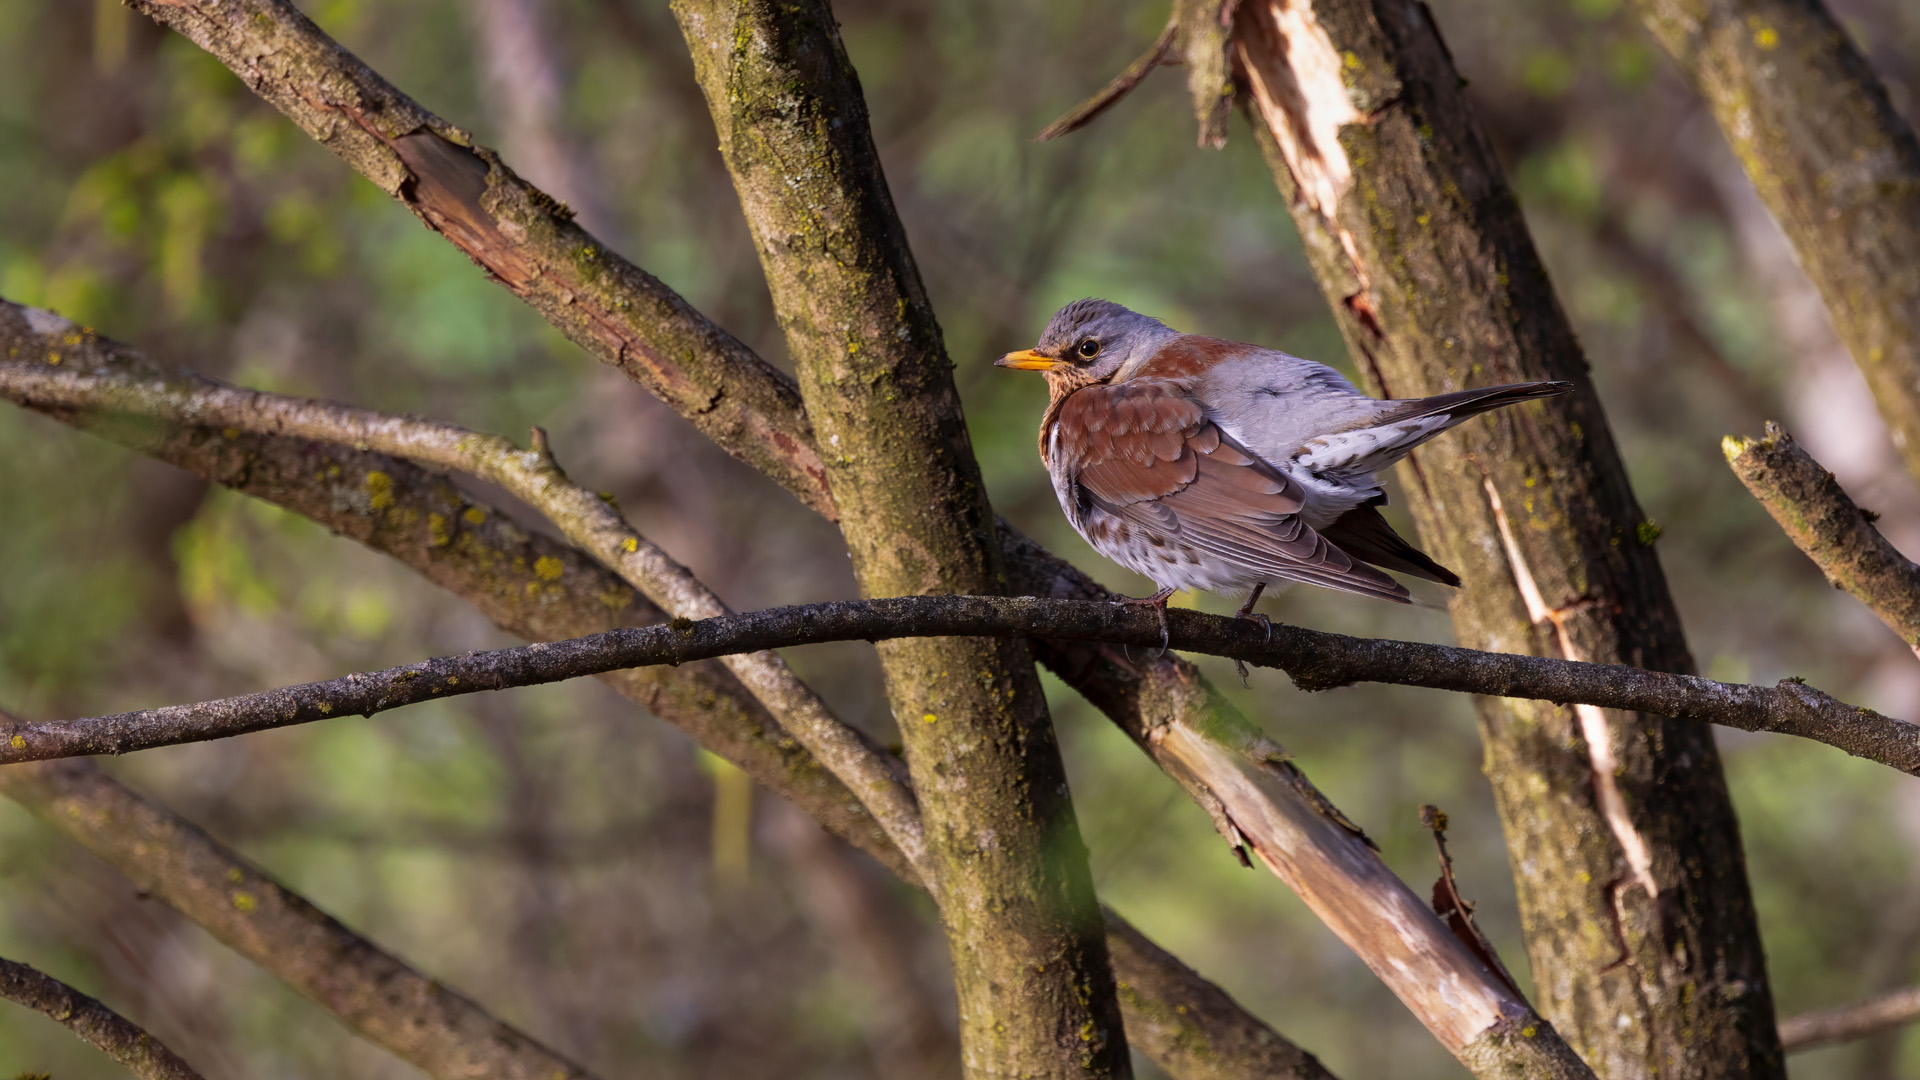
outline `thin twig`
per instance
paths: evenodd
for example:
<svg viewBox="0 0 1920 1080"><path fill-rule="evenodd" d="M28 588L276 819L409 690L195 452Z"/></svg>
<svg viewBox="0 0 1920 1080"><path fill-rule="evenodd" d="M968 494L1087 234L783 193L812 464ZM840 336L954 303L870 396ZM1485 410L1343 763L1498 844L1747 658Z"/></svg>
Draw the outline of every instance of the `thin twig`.
<svg viewBox="0 0 1920 1080"><path fill-rule="evenodd" d="M1920 987L1905 987L1851 1005L1807 1012L1781 1020L1779 1030L1783 1048L1792 1052L1855 1039L1920 1020Z"/></svg>
<svg viewBox="0 0 1920 1080"><path fill-rule="evenodd" d="M49 1016L115 1060L142 1080L201 1080L200 1074L147 1032L93 998L25 964L0 958L0 996Z"/></svg>
<svg viewBox="0 0 1920 1080"><path fill-rule="evenodd" d="M577 638L431 660L325 681L211 701L85 719L0 725L0 764L88 754L118 753L231 736L349 714L370 715L407 704L481 691L540 684L631 667L684 663L736 653L838 641L955 636L1066 638L1152 648L1162 640L1154 614L1134 607L1089 601L971 596L930 596L821 603L612 631ZM1756 731L1797 735L1920 776L1920 727L1844 703L1791 678L1769 688L1635 668L1385 639L1362 639L1274 623L1271 634L1247 621L1176 609L1167 622L1170 647L1282 669L1304 690L1323 690L1366 681L1651 713Z"/></svg>
<svg viewBox="0 0 1920 1080"><path fill-rule="evenodd" d="M1170 20L1150 48L1095 94L1045 127L1032 138L1036 142L1047 142L1078 130L1093 121L1134 89L1156 67L1163 63L1175 40L1178 29L1177 20Z"/></svg>
<svg viewBox="0 0 1920 1080"><path fill-rule="evenodd" d="M1834 475L1810 456L1778 423L1768 421L1764 438L1756 440L1727 436L1722 447L1734 472L1779 524L1793 544L1809 556L1832 584L1857 598L1919 654L1920 650L1920 567L1897 550L1872 524L1876 516L1858 507L1839 485Z"/></svg>

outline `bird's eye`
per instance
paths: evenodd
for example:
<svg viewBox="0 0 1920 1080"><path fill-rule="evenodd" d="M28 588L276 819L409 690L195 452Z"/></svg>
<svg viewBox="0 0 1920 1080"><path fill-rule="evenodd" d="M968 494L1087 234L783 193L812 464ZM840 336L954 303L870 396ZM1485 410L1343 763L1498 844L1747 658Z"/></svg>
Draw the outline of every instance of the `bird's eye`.
<svg viewBox="0 0 1920 1080"><path fill-rule="evenodd" d="M1078 354L1084 358L1094 358L1100 351L1101 347L1099 342L1092 338L1088 338L1080 342L1077 348Z"/></svg>

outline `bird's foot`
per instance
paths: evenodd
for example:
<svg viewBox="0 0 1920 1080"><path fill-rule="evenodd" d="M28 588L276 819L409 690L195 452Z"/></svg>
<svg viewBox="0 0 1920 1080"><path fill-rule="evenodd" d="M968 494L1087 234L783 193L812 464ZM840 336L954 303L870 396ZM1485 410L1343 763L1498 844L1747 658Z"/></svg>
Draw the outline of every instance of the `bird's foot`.
<svg viewBox="0 0 1920 1080"><path fill-rule="evenodd" d="M1113 603L1129 606L1148 606L1153 609L1157 617L1160 634L1160 645L1153 658L1157 659L1165 654L1169 641L1167 610L1168 601L1177 590L1169 587L1161 589L1150 597L1116 597Z"/></svg>
<svg viewBox="0 0 1920 1080"><path fill-rule="evenodd" d="M1252 611L1267 585L1263 581L1255 585L1247 600L1235 614L1235 619L1243 619L1256 622L1263 627L1267 641L1271 641L1272 627L1270 618L1264 614ZM1236 670L1244 688L1251 688L1248 680L1249 670L1244 660L1236 659Z"/></svg>

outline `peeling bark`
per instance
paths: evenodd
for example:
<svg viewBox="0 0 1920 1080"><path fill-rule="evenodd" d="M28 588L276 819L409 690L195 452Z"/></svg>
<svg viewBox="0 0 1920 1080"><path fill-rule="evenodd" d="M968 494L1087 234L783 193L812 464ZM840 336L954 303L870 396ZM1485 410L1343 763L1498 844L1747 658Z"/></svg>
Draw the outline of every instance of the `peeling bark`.
<svg viewBox="0 0 1920 1080"><path fill-rule="evenodd" d="M1270 110L1255 94L1255 127L1361 375L1381 396L1414 397L1486 384L1541 379L1574 380L1576 394L1478 420L1414 454L1402 473L1420 532L1437 558L1458 569L1467 584L1452 605L1457 637L1466 646L1689 672L1693 662L1578 347L1491 149L1461 94L1461 80L1424 5L1358 0L1265 0L1240 6L1235 40L1248 73L1290 71L1296 57L1312 63L1292 77L1302 96L1326 99ZM1784 1075L1735 819L1709 732L1652 716L1486 701L1480 709L1487 768L1506 828L1541 1006L1602 1076L1690 1078ZM1312 118L1358 114L1329 136ZM1344 158L1352 176L1329 193L1326 181ZM1339 58L1339 87L1320 75L1330 53Z"/></svg>
<svg viewBox="0 0 1920 1080"><path fill-rule="evenodd" d="M1820 0L1634 0L1642 18L1706 101L1761 198L1793 244L1800 265L1818 288L1839 334L1871 387L1909 471L1920 479L1920 141L1897 113L1867 61Z"/></svg>

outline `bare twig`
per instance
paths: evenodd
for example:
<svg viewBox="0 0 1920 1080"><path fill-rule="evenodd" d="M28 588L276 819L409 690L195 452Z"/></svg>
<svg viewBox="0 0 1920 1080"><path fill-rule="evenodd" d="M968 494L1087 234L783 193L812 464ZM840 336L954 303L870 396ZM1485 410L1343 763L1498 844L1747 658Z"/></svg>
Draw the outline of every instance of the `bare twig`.
<svg viewBox="0 0 1920 1080"><path fill-rule="evenodd" d="M142 1080L201 1080L201 1075L156 1039L97 1000L29 966L0 957L0 996L49 1016L114 1059Z"/></svg>
<svg viewBox="0 0 1920 1080"><path fill-rule="evenodd" d="M1446 845L1445 832L1448 823L1446 814L1432 805L1421 805L1420 819L1423 826L1431 831L1435 843L1440 873L1433 890L1433 906L1435 911L1464 943L1492 970L1501 976L1517 996L1520 992L1516 982L1473 917L1475 906L1462 895L1455 877L1453 860Z"/></svg>
<svg viewBox="0 0 1920 1080"><path fill-rule="evenodd" d="M1097 93L1048 125L1033 137L1034 142L1046 142L1077 131L1097 118L1135 88L1156 67L1163 63L1174 43L1178 28L1177 21L1170 20L1151 46Z"/></svg>
<svg viewBox="0 0 1920 1080"><path fill-rule="evenodd" d="M632 667L681 664L742 652L848 640L878 641L921 636L1051 637L1093 640L1134 647L1158 646L1161 632L1154 614L1135 607L1086 601L999 597L933 596L804 605L644 627L431 660L325 681L211 701L85 719L0 725L0 764L88 754L118 753L231 736L345 715L369 715L421 701L569 679ZM1302 689L1323 690L1359 682L1375 682L1629 710L1809 738L1920 776L1920 727L1844 703L1792 679L1769 688L1628 667L1386 639L1361 639L1275 623L1271 632L1245 621L1180 608L1168 613L1170 647L1285 670Z"/></svg>
<svg viewBox="0 0 1920 1080"><path fill-rule="evenodd" d="M1779 524L1793 544L1806 554L1835 586L1856 597L1915 651L1920 654L1920 567L1897 550L1873 525L1875 516L1855 505L1832 474L1811 457L1778 423L1768 421L1764 439L1724 438L1722 447L1734 472Z"/></svg>
<svg viewBox="0 0 1920 1080"><path fill-rule="evenodd" d="M1920 987L1905 987L1850 1005L1808 1012L1783 1019L1778 1026L1784 1049L1792 1052L1855 1039L1920 1020Z"/></svg>

